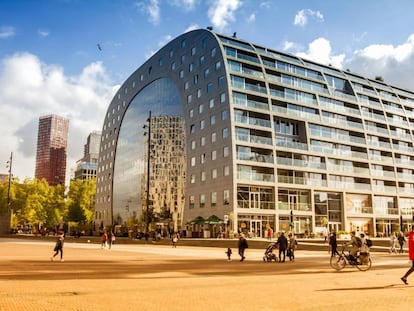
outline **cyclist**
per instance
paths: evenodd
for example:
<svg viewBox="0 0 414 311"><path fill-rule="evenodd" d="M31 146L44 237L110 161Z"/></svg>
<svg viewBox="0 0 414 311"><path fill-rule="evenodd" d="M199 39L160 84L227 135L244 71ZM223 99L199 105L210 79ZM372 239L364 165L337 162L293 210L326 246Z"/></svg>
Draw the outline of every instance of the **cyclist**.
<svg viewBox="0 0 414 311"><path fill-rule="evenodd" d="M361 254L362 253L368 253L370 249L368 245L367 246L366 238L364 233L361 233L360 236L362 244L359 250Z"/></svg>
<svg viewBox="0 0 414 311"><path fill-rule="evenodd" d="M358 245L358 241L359 237L356 236L356 232L355 231L351 231L351 239L347 244L346 242L346 246L350 246L351 248L349 258L350 264L356 264L356 260L360 246Z"/></svg>

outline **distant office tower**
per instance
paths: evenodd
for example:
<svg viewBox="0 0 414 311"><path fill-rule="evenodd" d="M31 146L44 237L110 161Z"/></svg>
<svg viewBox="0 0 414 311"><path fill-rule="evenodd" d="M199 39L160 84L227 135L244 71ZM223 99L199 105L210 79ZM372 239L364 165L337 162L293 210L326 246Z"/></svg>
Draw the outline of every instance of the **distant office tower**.
<svg viewBox="0 0 414 311"><path fill-rule="evenodd" d="M37 150L36 161L35 178L40 179L45 178L50 185L54 186L60 184L65 185L67 150L67 144L69 121L68 119L55 115L47 115L39 118L38 135Z"/></svg>
<svg viewBox="0 0 414 311"><path fill-rule="evenodd" d="M84 146L84 154L83 158L79 160L76 164L76 168L74 170L74 174L73 179L80 179L84 180L92 178L96 178L97 164L98 163L99 149L101 137L101 132L97 131L92 131L87 138L87 142Z"/></svg>

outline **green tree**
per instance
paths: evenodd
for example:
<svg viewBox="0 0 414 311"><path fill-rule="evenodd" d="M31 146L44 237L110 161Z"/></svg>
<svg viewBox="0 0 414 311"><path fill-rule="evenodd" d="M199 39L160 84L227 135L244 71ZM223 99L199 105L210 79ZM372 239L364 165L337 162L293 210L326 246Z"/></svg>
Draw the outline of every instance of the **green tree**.
<svg viewBox="0 0 414 311"><path fill-rule="evenodd" d="M96 179L92 179L84 180L77 179L72 181L71 182L67 200L68 208L67 220L69 221L81 223L89 223L93 222L94 216L95 197L96 187Z"/></svg>

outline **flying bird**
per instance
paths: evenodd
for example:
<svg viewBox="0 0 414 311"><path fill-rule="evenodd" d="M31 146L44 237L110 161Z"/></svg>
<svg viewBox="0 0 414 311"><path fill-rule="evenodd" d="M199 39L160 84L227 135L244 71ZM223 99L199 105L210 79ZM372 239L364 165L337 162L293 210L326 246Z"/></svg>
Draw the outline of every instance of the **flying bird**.
<svg viewBox="0 0 414 311"><path fill-rule="evenodd" d="M97 45L98 50L101 51L102 51L102 49L99 43Z"/></svg>

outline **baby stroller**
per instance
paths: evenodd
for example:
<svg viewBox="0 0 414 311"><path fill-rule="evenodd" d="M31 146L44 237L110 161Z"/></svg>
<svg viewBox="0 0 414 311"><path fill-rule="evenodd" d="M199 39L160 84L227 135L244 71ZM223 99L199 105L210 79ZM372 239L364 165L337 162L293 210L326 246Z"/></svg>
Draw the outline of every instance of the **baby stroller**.
<svg viewBox="0 0 414 311"><path fill-rule="evenodd" d="M277 243L270 243L267 247L264 254L263 259L263 261L267 262L265 261L271 262L272 260L276 262L277 261L277 257L276 256L272 251L278 247Z"/></svg>

